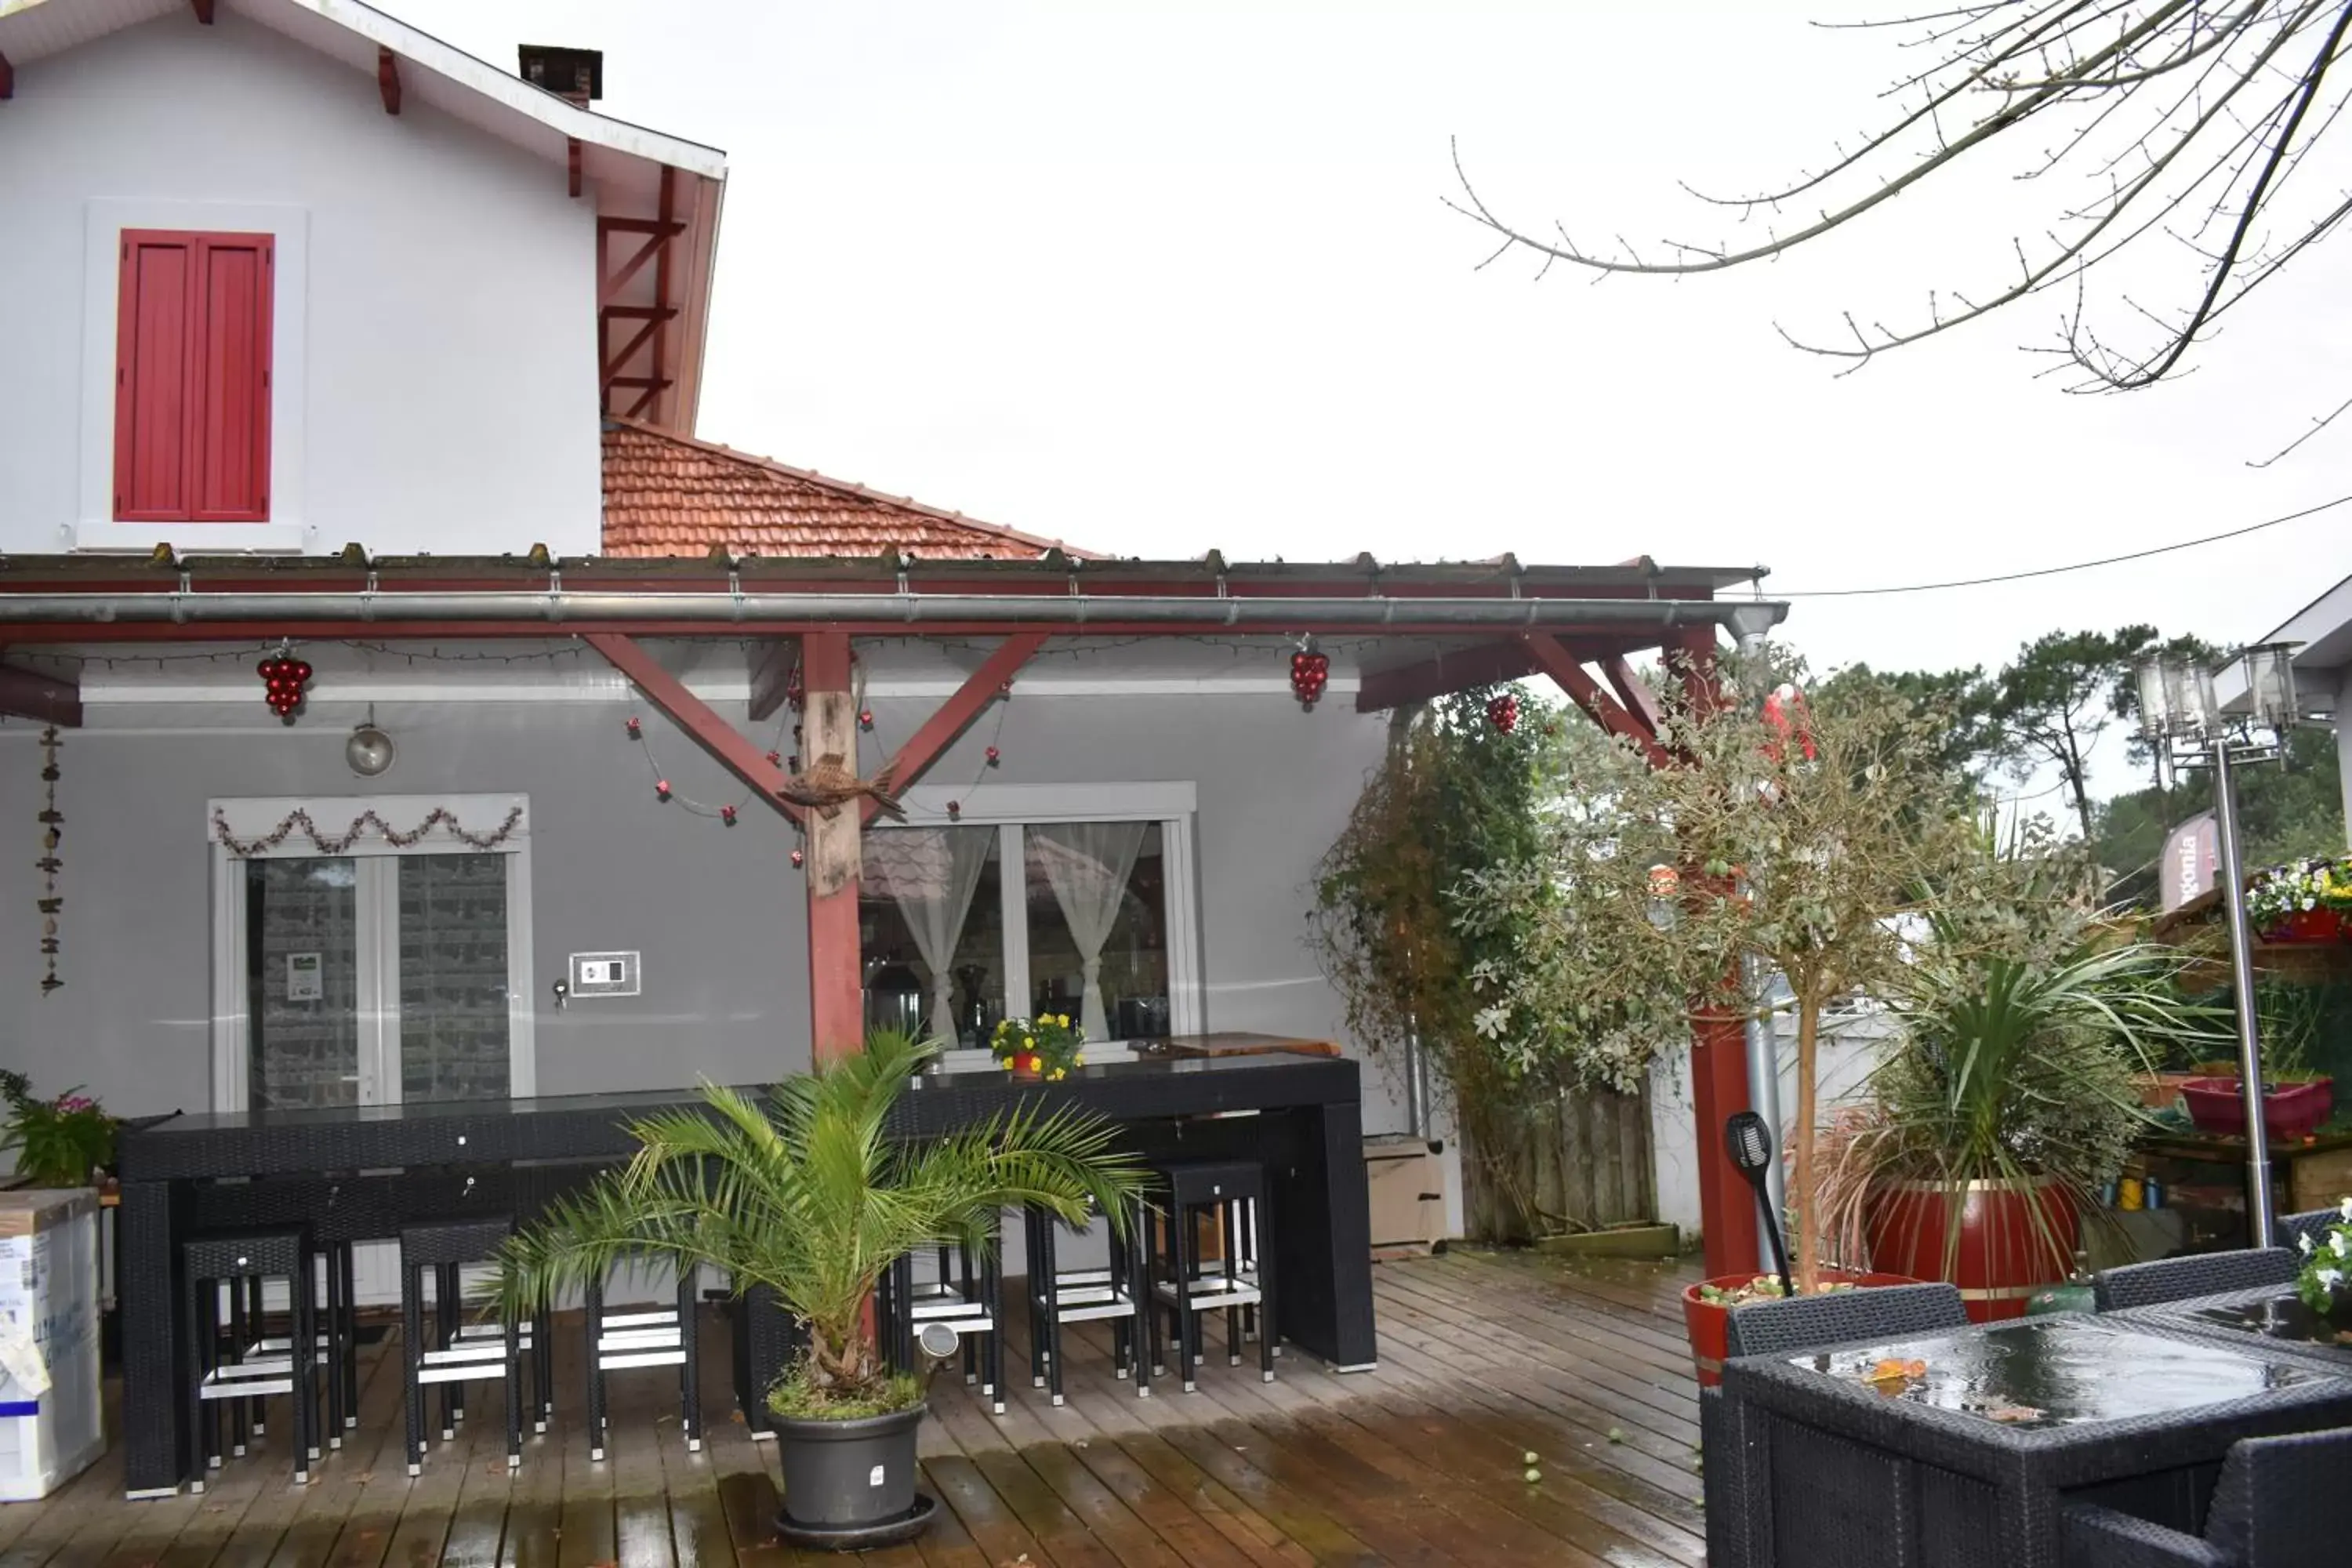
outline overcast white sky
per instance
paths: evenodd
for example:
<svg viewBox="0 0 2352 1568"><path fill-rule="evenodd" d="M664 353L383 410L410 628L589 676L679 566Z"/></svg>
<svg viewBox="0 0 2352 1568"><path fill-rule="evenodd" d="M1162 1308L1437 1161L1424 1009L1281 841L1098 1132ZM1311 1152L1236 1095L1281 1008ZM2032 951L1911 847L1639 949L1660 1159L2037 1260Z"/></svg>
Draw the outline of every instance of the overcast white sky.
<svg viewBox="0 0 2352 1568"><path fill-rule="evenodd" d="M1765 563L1781 592L1938 579L2095 557L2247 523L2352 491L2352 425L2268 471L2248 468L2352 391L2352 320L2325 247L2238 317L2182 383L2130 397L2077 398L2029 376L2055 310L2034 304L1846 377L1779 342L1772 322L1830 330L1843 309L1887 315L1982 274L1961 264L2047 218L2050 199L1992 167L1905 195L1863 231L1747 276L1591 285L1512 259L1482 272L1483 233L1444 209L1452 135L1489 197L1538 226L1559 216L1578 234L1720 236L1674 184L1734 191L1785 176L1877 116L1876 90L1912 59L1889 35L1822 32L1810 20L1892 13L1901 0L1499 3L747 0L376 0L398 16L503 66L521 40L604 48L608 112L726 149L731 163L700 435L1093 549L1154 556L1461 558L1513 550L1529 561ZM1819 663L1995 664L2042 630L2143 620L2225 641L2261 634L2352 569L2352 508L2238 542L2018 588L1799 604L1785 632Z"/></svg>

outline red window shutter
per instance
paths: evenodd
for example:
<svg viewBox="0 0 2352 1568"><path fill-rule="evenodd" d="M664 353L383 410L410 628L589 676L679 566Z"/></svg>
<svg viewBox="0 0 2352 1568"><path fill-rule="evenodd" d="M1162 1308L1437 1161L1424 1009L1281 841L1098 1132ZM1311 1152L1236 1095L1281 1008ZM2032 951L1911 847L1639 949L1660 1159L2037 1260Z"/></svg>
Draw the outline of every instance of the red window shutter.
<svg viewBox="0 0 2352 1568"><path fill-rule="evenodd" d="M209 236L199 240L193 359L197 383L189 441L189 516L196 521L256 521L268 520L272 243L268 236Z"/></svg>
<svg viewBox="0 0 2352 1568"><path fill-rule="evenodd" d="M268 519L273 238L267 235L133 231L122 235L116 400L116 517L122 521L256 521Z"/></svg>
<svg viewBox="0 0 2352 1568"><path fill-rule="evenodd" d="M127 231L122 236L118 319L118 370L116 389L115 516L121 521L174 521L187 518L186 458L190 285L195 268L194 236Z"/></svg>

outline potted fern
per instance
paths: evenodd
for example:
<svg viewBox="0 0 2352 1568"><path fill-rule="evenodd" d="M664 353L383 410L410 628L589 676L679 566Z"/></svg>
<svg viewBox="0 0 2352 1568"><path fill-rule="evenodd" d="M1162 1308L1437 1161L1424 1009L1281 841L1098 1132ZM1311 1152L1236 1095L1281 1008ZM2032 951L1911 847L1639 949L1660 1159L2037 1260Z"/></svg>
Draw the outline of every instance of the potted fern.
<svg viewBox="0 0 2352 1568"><path fill-rule="evenodd" d="M991 1246L999 1210L1032 1204L1075 1224L1097 1210L1123 1231L1141 1203L1142 1167L1114 1145L1115 1127L1093 1114L1025 1100L983 1124L916 1144L890 1134L891 1105L935 1049L934 1042L877 1030L862 1052L777 1084L764 1105L735 1090L705 1084L702 1107L646 1117L629 1128L641 1147L632 1162L557 1205L508 1244L499 1287L508 1312L531 1312L627 1259L654 1255L725 1270L738 1294L755 1284L770 1289L805 1331L806 1350L769 1394L785 1480L779 1531L792 1542L845 1550L882 1545L920 1532L936 1505L915 1492L917 1433L925 1407L921 1384L889 1368L866 1312L877 1283L893 1258L935 1246Z"/></svg>

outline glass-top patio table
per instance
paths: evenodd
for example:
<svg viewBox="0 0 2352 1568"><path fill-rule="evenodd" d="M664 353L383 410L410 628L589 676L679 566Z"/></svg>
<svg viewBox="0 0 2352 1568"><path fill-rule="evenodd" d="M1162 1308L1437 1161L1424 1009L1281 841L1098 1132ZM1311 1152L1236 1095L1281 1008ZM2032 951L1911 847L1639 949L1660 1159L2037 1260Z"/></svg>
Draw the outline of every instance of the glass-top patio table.
<svg viewBox="0 0 2352 1568"><path fill-rule="evenodd" d="M1706 1460L1727 1468L1709 1491L1738 1516L1714 1538L1729 1542L1734 1563L1748 1565L1984 1564L1988 1568L2053 1568L2060 1562L2059 1511L2067 1498L2094 1499L2158 1521L2192 1530L2214 1467L2241 1437L2322 1428L2352 1421L2352 1380L2253 1340L2231 1343L2120 1318L2067 1314L1961 1330L1940 1335L1731 1361L1723 1375L1729 1450Z"/></svg>
<svg viewBox="0 0 2352 1568"><path fill-rule="evenodd" d="M202 1226L284 1225L310 1220L331 1190L367 1188L365 1207L383 1216L367 1238L396 1236L399 1224L447 1215L455 1192L528 1217L539 1197L583 1172L624 1160L635 1149L625 1126L649 1112L699 1105L694 1090L677 1089L611 1094L179 1116L123 1133L119 1151L121 1188L119 1226L123 1328L125 1488L131 1496L169 1495L184 1480L192 1445L184 1426L184 1343L175 1326L181 1242ZM1019 1104L1076 1105L1123 1124L1125 1143L1148 1158L1249 1158L1267 1167L1269 1258L1282 1280L1279 1332L1303 1351L1345 1371L1374 1363L1369 1206L1362 1155L1359 1064L1334 1057L1272 1054L1215 1057L1149 1056L1077 1068L1060 1083L1017 1082L997 1068L919 1074L893 1108L891 1131L916 1139L976 1124ZM782 1368L785 1337L772 1310L738 1328L738 1388L764 1389Z"/></svg>
<svg viewBox="0 0 2352 1568"><path fill-rule="evenodd" d="M2205 1336L2223 1344L2252 1341L2270 1352L2298 1358L2352 1378L2352 1318L2315 1313L2288 1286L2270 1286L2252 1289L2185 1300L2110 1314L2114 1320Z"/></svg>

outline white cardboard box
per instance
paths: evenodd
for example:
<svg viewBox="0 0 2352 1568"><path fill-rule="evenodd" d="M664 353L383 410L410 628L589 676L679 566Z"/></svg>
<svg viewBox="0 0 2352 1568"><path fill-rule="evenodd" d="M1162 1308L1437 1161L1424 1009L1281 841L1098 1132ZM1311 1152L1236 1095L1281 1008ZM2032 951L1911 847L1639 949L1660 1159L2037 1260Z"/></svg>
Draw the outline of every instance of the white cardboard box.
<svg viewBox="0 0 2352 1568"><path fill-rule="evenodd" d="M103 1451L99 1307L99 1204L94 1189L0 1192L0 1500L29 1500L46 1496L91 1464Z"/></svg>

